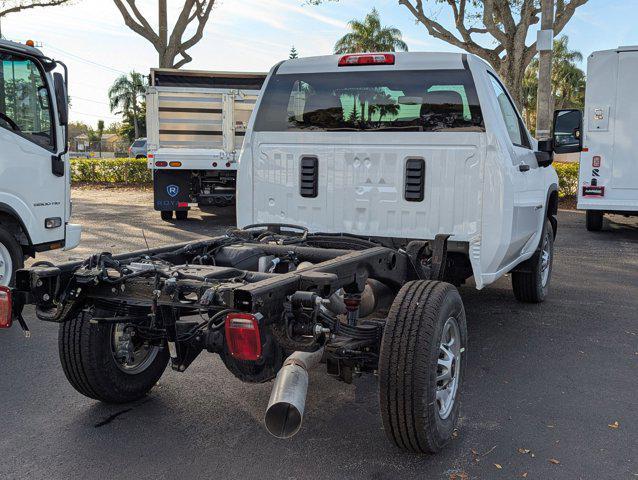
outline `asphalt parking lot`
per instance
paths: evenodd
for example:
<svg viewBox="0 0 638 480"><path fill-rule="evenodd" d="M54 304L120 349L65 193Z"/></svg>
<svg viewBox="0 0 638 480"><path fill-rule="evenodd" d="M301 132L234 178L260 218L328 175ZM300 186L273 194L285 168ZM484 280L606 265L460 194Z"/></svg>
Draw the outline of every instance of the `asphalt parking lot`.
<svg viewBox="0 0 638 480"><path fill-rule="evenodd" d="M271 385L246 385L235 379L215 356L204 354L183 375L167 369L159 384L145 400L129 406L107 406L78 395L66 381L57 355L57 326L36 321L31 309L25 314L34 336L26 340L18 328L0 332L0 479L157 479L161 478L306 479L580 479L638 479L638 220L614 217L599 234L585 231L583 213L561 210L551 295L543 305L521 305L514 300L508 277L479 293L471 287L461 288L468 315L469 340L461 422L457 438L438 456L420 456L402 453L387 443L379 416L376 377L362 377L352 385L337 383L317 369L311 376L306 415L301 433L289 441L272 438L261 424ZM119 252L145 247L142 228L150 247L221 233L234 221L231 210L194 216L189 222L163 223L151 208L150 192L85 190L74 193L75 220L85 226L83 244L78 250L39 257L55 261L80 257L99 250Z"/></svg>

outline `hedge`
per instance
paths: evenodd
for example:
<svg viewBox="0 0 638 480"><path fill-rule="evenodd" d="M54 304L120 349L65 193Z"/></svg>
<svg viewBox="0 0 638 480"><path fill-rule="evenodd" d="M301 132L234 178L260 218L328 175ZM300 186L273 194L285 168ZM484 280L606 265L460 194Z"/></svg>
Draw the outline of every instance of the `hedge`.
<svg viewBox="0 0 638 480"><path fill-rule="evenodd" d="M136 184L144 184L152 182L152 176L150 171L147 166L147 160L143 158L139 159L130 158L118 159L114 158L110 159L81 159L71 159L71 177L73 182L88 183L101 183Z"/></svg>
<svg viewBox="0 0 638 480"><path fill-rule="evenodd" d="M566 197L573 197L577 195L578 190L579 164L577 163L563 163L555 162L553 165L559 177L559 195L561 198Z"/></svg>
<svg viewBox="0 0 638 480"><path fill-rule="evenodd" d="M144 184L153 182L151 172L148 168L146 159L138 159L129 158L125 159L71 159L72 181L84 183L107 183L132 184ZM579 167L577 163L556 163L554 165L559 177L559 194L561 198L575 196L578 188L578 177Z"/></svg>

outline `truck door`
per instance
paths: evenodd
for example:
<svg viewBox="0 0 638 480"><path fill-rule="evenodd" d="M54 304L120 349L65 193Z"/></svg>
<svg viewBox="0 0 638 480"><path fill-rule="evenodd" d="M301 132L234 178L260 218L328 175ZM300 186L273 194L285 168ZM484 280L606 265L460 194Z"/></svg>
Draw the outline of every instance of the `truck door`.
<svg viewBox="0 0 638 480"><path fill-rule="evenodd" d="M65 146L56 144L56 130L51 83L41 65L36 59L7 51L0 51L0 205L18 215L28 231L32 245L44 244L61 241L65 236L67 178L64 173L53 174L52 157Z"/></svg>
<svg viewBox="0 0 638 480"><path fill-rule="evenodd" d="M612 188L622 190L618 192L610 192L615 198L636 201L638 192L638 156L636 152L636 125L638 125L638 108L636 108L636 87L635 80L638 74L638 51L621 51L618 55L618 78L616 96L616 109L614 129L612 175L611 184Z"/></svg>
<svg viewBox="0 0 638 480"><path fill-rule="evenodd" d="M498 105L498 110L502 115L510 142L507 149L512 161L510 170L510 174L514 187L514 206L511 242L507 257L504 262L506 264L514 260L531 248L536 248L530 242L538 232L544 210L543 173L538 165L527 130L511 99L505 89L497 78L489 74L490 82L495 94Z"/></svg>

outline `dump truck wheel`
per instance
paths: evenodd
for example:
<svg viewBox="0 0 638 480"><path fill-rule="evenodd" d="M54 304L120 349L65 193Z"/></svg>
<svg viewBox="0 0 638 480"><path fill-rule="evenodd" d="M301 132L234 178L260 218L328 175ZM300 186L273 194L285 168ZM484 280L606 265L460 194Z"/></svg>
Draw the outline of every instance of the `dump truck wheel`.
<svg viewBox="0 0 638 480"><path fill-rule="evenodd" d="M0 228L0 285L5 286L13 285L16 270L23 268L24 264L24 256L21 248L13 235L9 232Z"/></svg>
<svg viewBox="0 0 638 480"><path fill-rule="evenodd" d="M73 318L60 325L58 340L60 360L67 379L78 392L88 397L107 403L125 403L134 401L145 396L157 382L166 368L169 357L166 347L146 345L138 338L131 336L131 346L126 359L122 354L128 350L122 348L124 324L93 324L89 322L93 316L107 318L114 314L96 309L94 313L83 311Z"/></svg>
<svg viewBox="0 0 638 480"><path fill-rule="evenodd" d="M589 231L600 231L603 226L603 220L604 216L603 212L599 211L591 210L586 210L586 229Z"/></svg>
<svg viewBox="0 0 638 480"><path fill-rule="evenodd" d="M162 211L160 212L161 216L161 219L164 221L171 221L173 217L173 211Z"/></svg>
<svg viewBox="0 0 638 480"><path fill-rule="evenodd" d="M550 219L546 219L538 250L531 258L521 264L511 275L513 292L518 301L526 303L540 303L544 301L548 293L550 284L553 265L554 247L554 239L553 228L549 220Z"/></svg>
<svg viewBox="0 0 638 480"><path fill-rule="evenodd" d="M380 405L384 429L390 440L400 448L412 452L435 453L441 450L452 438L459 416L460 390L465 362L463 358L467 336L465 312L461 298L456 288L449 283L419 280L406 283L395 299L389 313L383 336L379 364L380 394Z"/></svg>
<svg viewBox="0 0 638 480"><path fill-rule="evenodd" d="M181 221L186 220L187 220L188 216L188 210L181 210L175 212L176 219Z"/></svg>

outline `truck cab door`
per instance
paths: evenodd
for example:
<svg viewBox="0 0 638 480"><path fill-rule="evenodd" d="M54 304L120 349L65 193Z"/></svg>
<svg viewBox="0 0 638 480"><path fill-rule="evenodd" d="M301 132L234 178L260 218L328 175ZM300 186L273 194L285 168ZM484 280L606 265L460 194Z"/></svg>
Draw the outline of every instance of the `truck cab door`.
<svg viewBox="0 0 638 480"><path fill-rule="evenodd" d="M57 153L65 150L64 145L59 145L56 139L60 137L55 114L54 97L51 77L36 58L0 49L0 206L15 213L26 229L32 244L36 247L63 241L65 237L65 225L67 218L68 165L60 164Z"/></svg>
<svg viewBox="0 0 638 480"><path fill-rule="evenodd" d="M514 189L514 198L511 242L505 264L509 263L537 246L534 241L540 232L544 211L543 206L545 202L544 179L544 174L537 161L530 137L514 104L501 82L493 74L488 74L498 105L498 110L502 116L510 142L506 150L511 158L510 176Z"/></svg>

